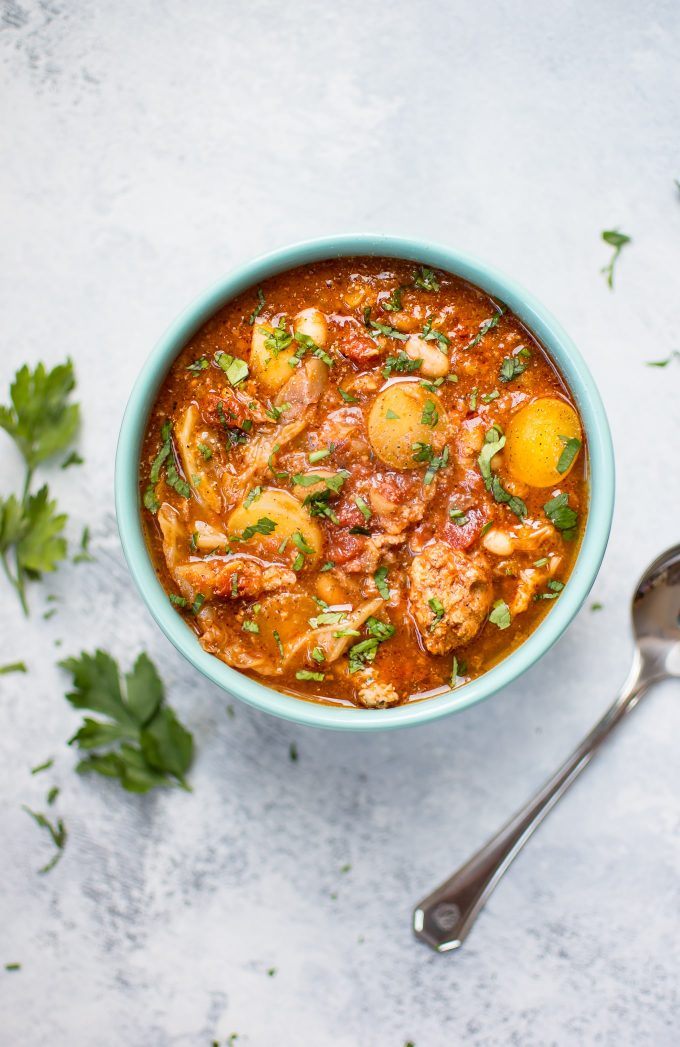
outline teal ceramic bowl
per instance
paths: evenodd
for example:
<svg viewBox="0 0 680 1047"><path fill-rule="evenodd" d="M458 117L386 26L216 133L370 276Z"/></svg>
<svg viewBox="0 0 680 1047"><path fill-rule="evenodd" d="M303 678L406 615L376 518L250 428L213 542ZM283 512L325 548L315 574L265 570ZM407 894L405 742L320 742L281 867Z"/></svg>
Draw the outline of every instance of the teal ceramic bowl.
<svg viewBox="0 0 680 1047"><path fill-rule="evenodd" d="M614 459L608 423L599 394L585 362L569 337L547 310L513 280L485 264L446 246L392 236L350 234L322 238L286 247L236 268L194 301L167 330L148 357L132 391L122 423L117 452L115 475L116 512L122 545L134 581L155 620L172 643L196 669L230 694L257 708L296 723L334 729L369 731L422 724L464 709L496 693L533 665L561 636L585 600L601 564L610 531L614 499ZM148 415L160 386L175 357L198 328L231 298L287 269L328 258L356 255L378 255L405 259L452 272L503 301L536 334L558 366L577 403L587 436L590 468L590 504L585 536L568 585L539 626L522 645L481 677L451 692L394 708L373 710L317 704L278 692L234 670L203 650L196 636L174 610L156 576L146 548L141 527L138 476L140 450Z"/></svg>

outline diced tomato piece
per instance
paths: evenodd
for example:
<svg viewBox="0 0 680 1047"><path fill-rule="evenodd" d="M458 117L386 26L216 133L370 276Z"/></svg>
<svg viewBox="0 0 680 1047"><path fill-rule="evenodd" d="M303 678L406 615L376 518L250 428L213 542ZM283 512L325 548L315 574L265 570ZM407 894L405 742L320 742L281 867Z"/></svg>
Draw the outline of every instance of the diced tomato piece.
<svg viewBox="0 0 680 1047"><path fill-rule="evenodd" d="M341 331L336 342L336 347L342 355L359 365L369 364L382 355L382 351L375 341L356 327L347 325Z"/></svg>
<svg viewBox="0 0 680 1047"><path fill-rule="evenodd" d="M249 418L252 422L253 416L246 403L242 402L231 389L227 389L219 395L213 392L207 394L201 406L203 415L209 424L229 428L243 429L243 425Z"/></svg>
<svg viewBox="0 0 680 1047"><path fill-rule="evenodd" d="M451 520L447 520L444 526L442 537L452 548L464 550L471 546L477 539L486 520L486 514L478 509L470 509L465 511L466 522L462 526Z"/></svg>

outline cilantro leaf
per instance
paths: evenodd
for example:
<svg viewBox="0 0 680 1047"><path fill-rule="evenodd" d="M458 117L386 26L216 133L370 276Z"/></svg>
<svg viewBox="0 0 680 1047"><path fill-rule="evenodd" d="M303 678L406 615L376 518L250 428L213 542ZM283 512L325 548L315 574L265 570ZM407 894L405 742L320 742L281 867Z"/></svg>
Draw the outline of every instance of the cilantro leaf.
<svg viewBox="0 0 680 1047"><path fill-rule="evenodd" d="M507 603L501 599L494 602L493 608L489 615L489 621L501 630L505 630L511 625L512 619L511 613Z"/></svg>
<svg viewBox="0 0 680 1047"><path fill-rule="evenodd" d="M558 437L565 445L557 464L557 472L561 474L565 473L570 467L578 453L581 447L581 441L577 438L569 438L565 436Z"/></svg>
<svg viewBox="0 0 680 1047"><path fill-rule="evenodd" d="M578 528L578 513L568 504L569 496L567 492L562 492L544 504L544 511L554 527L562 533L562 537L568 541L573 540L576 536Z"/></svg>
<svg viewBox="0 0 680 1047"><path fill-rule="evenodd" d="M75 437L79 425L80 411L79 405L68 403L70 394L75 386L75 376L72 362L68 360L49 371L40 362L32 373L27 364L18 370L10 389L12 406L0 406L0 425L14 440L22 454L30 472L43 461L67 449Z"/></svg>

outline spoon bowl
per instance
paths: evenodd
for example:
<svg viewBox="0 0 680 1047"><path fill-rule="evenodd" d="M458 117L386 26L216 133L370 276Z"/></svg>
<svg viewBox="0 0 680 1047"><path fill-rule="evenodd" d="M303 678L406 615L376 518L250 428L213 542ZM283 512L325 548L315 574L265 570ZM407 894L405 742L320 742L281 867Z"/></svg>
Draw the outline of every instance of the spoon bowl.
<svg viewBox="0 0 680 1047"><path fill-rule="evenodd" d="M651 681L668 676L680 676L680 544L660 555L647 569L640 580L632 604L633 627L637 645Z"/></svg>

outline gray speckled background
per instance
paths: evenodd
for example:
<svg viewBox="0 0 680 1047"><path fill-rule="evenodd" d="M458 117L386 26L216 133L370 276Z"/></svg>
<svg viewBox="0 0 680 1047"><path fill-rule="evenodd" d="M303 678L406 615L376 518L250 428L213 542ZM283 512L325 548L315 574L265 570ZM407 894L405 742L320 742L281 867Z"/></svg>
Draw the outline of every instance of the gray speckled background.
<svg viewBox="0 0 680 1047"><path fill-rule="evenodd" d="M33 587L31 621L21 621L12 595L0 601L1 661L24 656L31 674L0 679L0 785L2 800L0 962L21 961L20 973L0 972L0 1041L4 1047L203 1046L237 1031L244 1047L385 1047L597 1045L671 1047L680 1038L680 703L677 685L657 688L540 831L496 893L461 954L436 957L410 937L410 905L469 854L534 789L609 703L628 666L628 591L647 559L679 536L678 462L680 366L650 370L643 363L679 348L680 173L680 9L674 0L441 3L331 4L157 0L4 0L0 39L1 389L23 360L75 358L85 413L82 446L87 465L48 477L72 516L71 536L91 524L96 564L64 567L50 584ZM563 321L587 356L608 407L617 451L619 491L612 541L592 597L606 605L597 615L585 609L559 644L523 679L484 705L431 727L367 738L298 729L235 704L189 669L156 629L130 582L117 540L112 500L113 451L122 410L142 359L167 323L205 283L253 254L307 235L368 228L434 237L493 261L531 288ZM162 667L170 695L198 740L192 793L133 798L103 780L77 778L65 740L75 725L55 658L101 643L127 664L143 646ZM50 849L19 804L39 805L53 781L71 837L62 863L47 877L35 875ZM618 224L635 238L620 260L617 291L610 294L598 269L608 258L599 230ZM1 490L19 483L20 468L12 447L1 441ZM29 768L51 754L54 771L31 778ZM47 593L59 596L57 616L42 620Z"/></svg>

